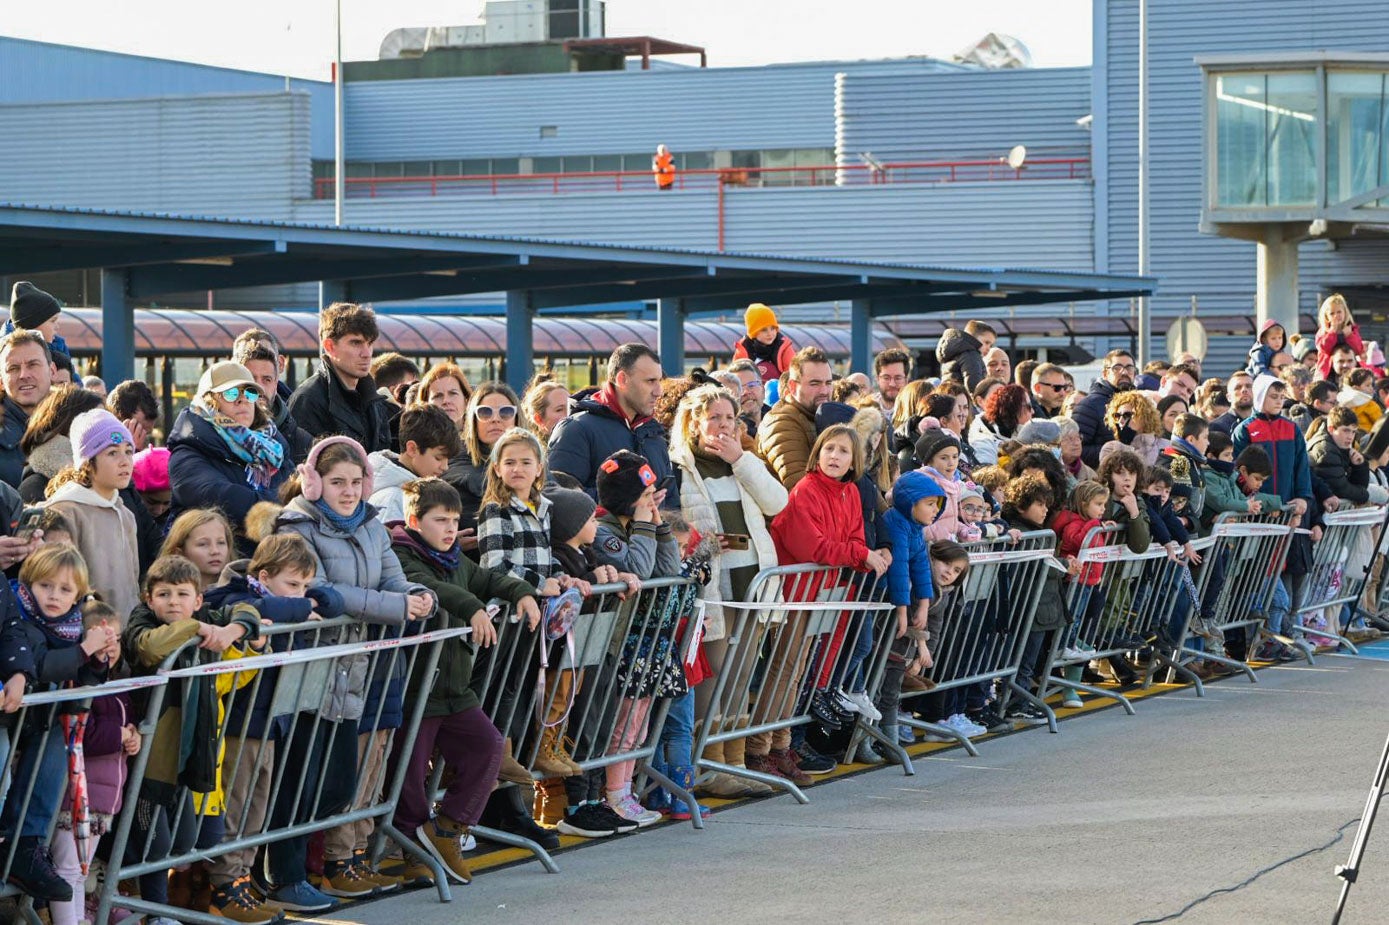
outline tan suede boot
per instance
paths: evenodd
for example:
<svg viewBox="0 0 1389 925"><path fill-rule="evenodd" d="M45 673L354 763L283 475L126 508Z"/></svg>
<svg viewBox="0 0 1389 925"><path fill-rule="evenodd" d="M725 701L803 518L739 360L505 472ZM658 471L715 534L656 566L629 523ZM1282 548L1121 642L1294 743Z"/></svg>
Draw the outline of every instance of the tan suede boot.
<svg viewBox="0 0 1389 925"><path fill-rule="evenodd" d="M512 739L508 736L504 741L504 751L501 765L498 775L500 780L515 783L526 783L532 780L530 772L514 758Z"/></svg>

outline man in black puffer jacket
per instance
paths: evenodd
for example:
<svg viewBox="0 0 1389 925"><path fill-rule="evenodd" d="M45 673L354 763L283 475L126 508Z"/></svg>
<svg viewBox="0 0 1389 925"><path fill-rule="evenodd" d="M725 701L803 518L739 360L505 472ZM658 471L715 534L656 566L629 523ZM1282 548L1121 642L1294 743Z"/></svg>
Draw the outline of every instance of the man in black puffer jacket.
<svg viewBox="0 0 1389 925"><path fill-rule="evenodd" d="M591 496L596 497L596 477L599 465L616 451L626 449L645 457L659 481L673 474L665 428L651 416L663 388L659 355L643 344L632 343L619 346L610 357L607 369L607 382L601 390L574 404L574 413L555 428L549 443L549 469L565 473L576 479ZM678 504L678 491L669 491L663 500L666 507Z"/></svg>
<svg viewBox="0 0 1389 925"><path fill-rule="evenodd" d="M997 338L996 333L992 327L982 321L972 320L966 323L964 329L948 328L943 332L936 348L936 357L941 366L942 378L962 383L972 393L975 387L988 376L982 355L992 348Z"/></svg>
<svg viewBox="0 0 1389 925"><path fill-rule="evenodd" d="M361 444L369 452L391 449L390 410L378 392L369 372L373 345L380 335L372 309L348 303L333 303L320 314L320 337L321 353L318 370L293 393L289 401L289 412L314 439L332 435L346 435Z"/></svg>
<svg viewBox="0 0 1389 925"><path fill-rule="evenodd" d="M1102 378L1095 381L1089 393L1075 404L1071 417L1078 426L1083 445L1082 458L1087 465L1097 469L1099 465L1099 451L1103 444L1116 438L1104 421L1108 405L1115 394L1132 389L1136 370L1133 358L1129 352L1120 349L1110 351L1103 359Z"/></svg>

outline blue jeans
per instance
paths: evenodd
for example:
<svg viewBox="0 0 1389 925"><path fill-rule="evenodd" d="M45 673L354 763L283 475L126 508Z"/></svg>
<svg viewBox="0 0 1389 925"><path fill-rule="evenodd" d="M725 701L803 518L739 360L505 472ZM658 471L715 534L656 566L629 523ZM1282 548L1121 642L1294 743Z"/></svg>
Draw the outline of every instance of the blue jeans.
<svg viewBox="0 0 1389 925"><path fill-rule="evenodd" d="M695 701L694 688L690 688L685 695L672 700L659 740L656 757L663 767L676 767L692 765Z"/></svg>
<svg viewBox="0 0 1389 925"><path fill-rule="evenodd" d="M1292 631L1291 598L1283 581L1275 578L1273 582L1273 593L1267 616L1267 625L1270 632L1276 634L1286 634Z"/></svg>
<svg viewBox="0 0 1389 925"><path fill-rule="evenodd" d="M53 725L39 726L36 714L43 711L31 711L24 728L18 734L15 748L20 752L12 773L10 792L0 813L0 834L8 835L18 830L19 837L48 837L50 825L57 811L68 780L66 752L61 729L55 716L51 717ZM31 780L35 783L22 821L19 817Z"/></svg>
<svg viewBox="0 0 1389 925"><path fill-rule="evenodd" d="M863 676L862 667L863 663L871 653L873 648L873 638L872 615L866 612L863 617L845 673L843 687L850 692L864 692L867 679Z"/></svg>

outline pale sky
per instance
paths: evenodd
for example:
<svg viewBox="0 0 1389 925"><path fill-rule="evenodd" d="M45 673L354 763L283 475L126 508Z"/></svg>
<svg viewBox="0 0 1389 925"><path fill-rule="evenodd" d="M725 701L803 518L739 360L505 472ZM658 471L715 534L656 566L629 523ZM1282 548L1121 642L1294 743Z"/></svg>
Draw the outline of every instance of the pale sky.
<svg viewBox="0 0 1389 925"><path fill-rule="evenodd" d="M710 66L752 65L786 61L875 58L927 55L948 58L991 31L1012 34L1029 46L1036 66L1087 65L1091 58L1091 0L985 0L861 0L855 3L797 0L607 0L608 36L648 35L706 47ZM63 0L51 3L6 3L0 29L3 35L327 80L333 55L334 0ZM463 25L479 22L482 0L342 0L344 59L375 59L383 36L396 27Z"/></svg>

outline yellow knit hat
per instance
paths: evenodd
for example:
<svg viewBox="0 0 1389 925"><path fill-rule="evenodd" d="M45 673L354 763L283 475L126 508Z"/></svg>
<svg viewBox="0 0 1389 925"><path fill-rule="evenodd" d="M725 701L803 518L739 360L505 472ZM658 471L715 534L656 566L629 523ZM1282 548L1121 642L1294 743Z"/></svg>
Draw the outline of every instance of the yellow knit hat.
<svg viewBox="0 0 1389 925"><path fill-rule="evenodd" d="M767 327L779 327L775 313L771 308L762 303L752 303L745 312L745 325L748 337L754 337L763 329Z"/></svg>

